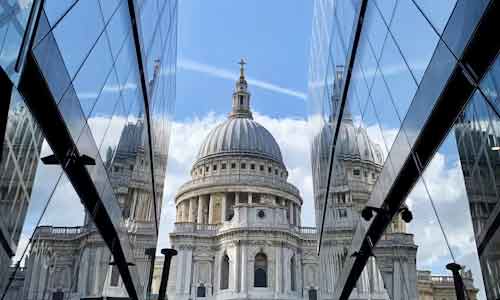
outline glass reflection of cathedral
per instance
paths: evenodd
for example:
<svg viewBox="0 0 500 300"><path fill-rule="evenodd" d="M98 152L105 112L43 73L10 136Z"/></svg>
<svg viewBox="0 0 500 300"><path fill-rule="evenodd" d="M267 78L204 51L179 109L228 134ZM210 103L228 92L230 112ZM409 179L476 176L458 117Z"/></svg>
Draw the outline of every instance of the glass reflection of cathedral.
<svg viewBox="0 0 500 300"><path fill-rule="evenodd" d="M330 155L333 139L335 116L330 116L313 141L311 162L313 170L314 198L317 227L321 227L323 212L325 210L323 238L319 260L320 274L324 274L321 279L320 290L321 298L332 298L336 282L347 256L352 254L350 249L354 233L360 220L360 212L366 205L384 164L384 155L380 146L371 140L365 128L355 124L348 108L345 108L335 150L335 159L332 166L332 175L326 210L323 209L327 191ZM430 271L420 271L416 270L417 248L413 235L407 232L406 224L399 214L392 222L379 242L374 249L374 256L370 258L349 299L447 299L454 294L454 286L452 276L433 276ZM331 111L337 111L342 78L343 68L338 68L331 102ZM477 289L473 288L472 273L468 271L462 274L471 299L476 299Z"/></svg>
<svg viewBox="0 0 500 300"><path fill-rule="evenodd" d="M26 299L63 299L103 297L114 297L128 299L117 269L112 263L110 252L101 237L87 216L84 225L79 227L63 227L41 226L36 229L35 236L25 266L24 295ZM136 264L143 283L148 281L150 259L145 253L146 249L156 247L155 215L150 180L144 175L149 169L147 154L144 147L145 127L143 119L124 125L117 148L107 150L106 167L114 194L121 206L127 232L133 249ZM164 176L156 173L157 190L157 200L162 198ZM161 170L165 168L166 156L155 152Z"/></svg>
<svg viewBox="0 0 500 300"><path fill-rule="evenodd" d="M350 253L350 247L353 235L360 218L360 212L365 206L382 169L384 158L380 146L372 141L363 127L356 126L347 108L344 113L336 146L336 151L324 223L324 229L320 258L321 273L332 276L324 276L320 291L323 298L333 298L334 288L346 258ZM417 299L417 280L416 259L417 247L414 243L412 234L406 233L406 225L399 216L393 222L375 251L376 259L370 258L352 294L350 299ZM335 117L331 116L313 141L312 157L314 193L317 227L321 226L328 180L328 169L334 130L333 124ZM336 111L340 81L337 79L332 100L332 111Z"/></svg>

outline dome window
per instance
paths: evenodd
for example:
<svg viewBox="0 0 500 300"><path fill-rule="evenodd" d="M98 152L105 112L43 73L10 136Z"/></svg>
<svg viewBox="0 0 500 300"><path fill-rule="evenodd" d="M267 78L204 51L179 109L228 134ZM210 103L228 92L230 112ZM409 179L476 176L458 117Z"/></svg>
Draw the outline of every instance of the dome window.
<svg viewBox="0 0 500 300"><path fill-rule="evenodd" d="M268 173L272 173L272 168L270 167L268 167Z"/></svg>
<svg viewBox="0 0 500 300"><path fill-rule="evenodd" d="M246 163L242 163L241 166L242 169L246 169Z"/></svg>
<svg viewBox="0 0 500 300"><path fill-rule="evenodd" d="M260 171L264 171L264 165L260 165Z"/></svg>
<svg viewBox="0 0 500 300"><path fill-rule="evenodd" d="M205 169L206 172L210 171L209 170L209 166L206 166Z"/></svg>
<svg viewBox="0 0 500 300"><path fill-rule="evenodd" d="M213 165L213 171L216 171L217 169L217 165Z"/></svg>
<svg viewBox="0 0 500 300"><path fill-rule="evenodd" d="M226 163L222 163L221 168L222 169L226 169Z"/></svg>
<svg viewBox="0 0 500 300"><path fill-rule="evenodd" d="M360 170L358 169L353 169L353 175L356 176L360 176Z"/></svg>
<svg viewBox="0 0 500 300"><path fill-rule="evenodd" d="M278 171L279 170L275 169L275 175L278 175Z"/></svg>
<svg viewBox="0 0 500 300"><path fill-rule="evenodd" d="M231 163L231 168L234 169L236 168L236 164L235 163Z"/></svg>
<svg viewBox="0 0 500 300"><path fill-rule="evenodd" d="M255 170L255 164L251 164L250 167L252 170Z"/></svg>

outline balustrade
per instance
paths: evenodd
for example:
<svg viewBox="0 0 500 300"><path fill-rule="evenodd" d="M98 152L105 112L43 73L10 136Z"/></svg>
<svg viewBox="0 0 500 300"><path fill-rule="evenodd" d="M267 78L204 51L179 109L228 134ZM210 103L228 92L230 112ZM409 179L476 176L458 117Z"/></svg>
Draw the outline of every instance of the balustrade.
<svg viewBox="0 0 500 300"><path fill-rule="evenodd" d="M187 233L198 234L213 235L217 234L220 229L222 229L222 224L199 224L191 222L178 222L174 224L174 233ZM303 238L310 239L316 239L317 231L315 227L305 227L293 226L284 228L289 228ZM264 229L272 230L274 229L279 230L283 230L283 227L267 227ZM255 227L236 227L239 229L252 229Z"/></svg>

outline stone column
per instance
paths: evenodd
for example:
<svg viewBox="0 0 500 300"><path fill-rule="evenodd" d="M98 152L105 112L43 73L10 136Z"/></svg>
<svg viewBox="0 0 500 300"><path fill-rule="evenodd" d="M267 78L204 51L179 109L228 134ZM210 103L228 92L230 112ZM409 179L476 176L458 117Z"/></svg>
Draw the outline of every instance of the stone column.
<svg viewBox="0 0 500 300"><path fill-rule="evenodd" d="M252 193L248 193L248 204L251 204L253 200L253 194Z"/></svg>
<svg viewBox="0 0 500 300"><path fill-rule="evenodd" d="M224 223L222 222L226 221L227 204L227 200L226 193L223 193L222 197L221 214L221 223Z"/></svg>
<svg viewBox="0 0 500 300"><path fill-rule="evenodd" d="M195 198L191 198L191 222L196 223L197 219L198 207L198 201L197 197L193 197Z"/></svg>
<svg viewBox="0 0 500 300"><path fill-rule="evenodd" d="M182 220L180 221L184 222L187 222L188 218L187 202L186 201L188 200L183 200L180 204L182 211Z"/></svg>
<svg viewBox="0 0 500 300"><path fill-rule="evenodd" d="M280 245L275 248L276 257L275 262L275 269L276 271L274 272L275 276L275 293L276 297L280 297L277 295L279 295L282 289L282 276L284 275L282 271L282 263L283 249Z"/></svg>
<svg viewBox="0 0 500 300"><path fill-rule="evenodd" d="M179 222L181 218L181 211L179 206L177 203L176 208L176 222Z"/></svg>
<svg viewBox="0 0 500 300"><path fill-rule="evenodd" d="M236 242L236 247L235 272L235 289L236 293L239 293L240 292L241 276L241 254L240 241Z"/></svg>
<svg viewBox="0 0 500 300"><path fill-rule="evenodd" d="M203 200L202 196L198 196L197 199L198 204L197 219L197 223L202 224L203 222Z"/></svg>
<svg viewBox="0 0 500 300"><path fill-rule="evenodd" d="M289 204L289 222L292 226L294 224L293 207L293 203L290 199Z"/></svg>
<svg viewBox="0 0 500 300"><path fill-rule="evenodd" d="M213 220L214 202L214 201L211 194L209 195L208 196L208 208L209 212L208 221L209 224L213 224L214 223Z"/></svg>
<svg viewBox="0 0 500 300"><path fill-rule="evenodd" d="M235 204L238 204L240 201L240 194L239 192L235 192L235 202L234 200Z"/></svg>
<svg viewBox="0 0 500 300"><path fill-rule="evenodd" d="M300 226L301 224L301 215L300 206L297 205L296 208L296 222L297 226Z"/></svg>
<svg viewBox="0 0 500 300"><path fill-rule="evenodd" d="M244 243L240 243L241 251L241 283L240 285L242 293L246 294L247 292L247 285L248 277L247 271L248 273L247 260L248 260L247 255L247 245Z"/></svg>
<svg viewBox="0 0 500 300"><path fill-rule="evenodd" d="M184 294L189 296L190 292L190 288L192 284L192 267L193 253L193 249L188 247L185 251L186 257L185 261L185 265L186 271L183 273L185 274L184 281L185 283L184 288Z"/></svg>
<svg viewBox="0 0 500 300"><path fill-rule="evenodd" d="M184 270L185 266L184 257L185 257L185 253L183 249L180 249L178 255L173 259L175 259L176 277L176 286L175 284L176 291L176 295L180 295L182 293L183 275Z"/></svg>

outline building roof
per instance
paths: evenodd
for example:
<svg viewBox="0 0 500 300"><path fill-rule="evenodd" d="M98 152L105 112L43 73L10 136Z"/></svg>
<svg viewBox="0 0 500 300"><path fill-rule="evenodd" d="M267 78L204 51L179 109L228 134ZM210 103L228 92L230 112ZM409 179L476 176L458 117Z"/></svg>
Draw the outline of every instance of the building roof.
<svg viewBox="0 0 500 300"><path fill-rule="evenodd" d="M269 131L255 121L249 118L231 118L214 128L205 139L200 148L196 159L199 160L217 155L243 155L254 156L273 160L279 163L283 164L281 152L279 147L276 141Z"/></svg>
<svg viewBox="0 0 500 300"><path fill-rule="evenodd" d="M265 128L254 120L250 108L250 94L247 90L247 83L244 74L244 61L241 61L240 78L236 83L236 87L233 93L232 110L227 120L213 129L207 136L201 145L197 157L197 161L222 155L233 155L250 156L272 160L283 165L282 155L278 144L270 132Z"/></svg>

